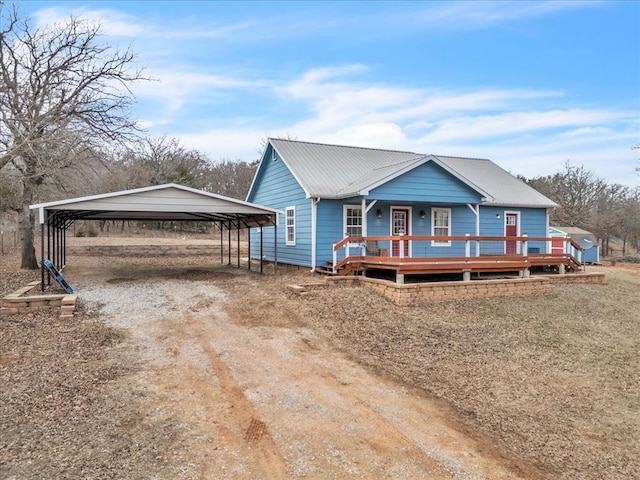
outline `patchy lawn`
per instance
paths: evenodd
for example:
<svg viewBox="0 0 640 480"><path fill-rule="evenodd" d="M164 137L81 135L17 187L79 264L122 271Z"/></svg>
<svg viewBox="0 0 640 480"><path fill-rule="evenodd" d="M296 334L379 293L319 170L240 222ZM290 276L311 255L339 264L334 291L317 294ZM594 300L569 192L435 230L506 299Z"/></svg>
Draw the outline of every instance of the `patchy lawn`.
<svg viewBox="0 0 640 480"><path fill-rule="evenodd" d="M559 285L552 297L491 299L442 304L419 308L397 307L360 288L313 290L305 296L286 295L273 282L261 282L262 287L270 290L268 297L254 290L242 300L248 319L254 311L253 323L258 325L270 317L263 312L267 306L278 304L283 316L321 330L352 357L376 370L393 376L450 402L469 424L492 436L506 449L538 465L553 478L640 478L640 308L640 269L606 268L607 285Z"/></svg>
<svg viewBox="0 0 640 480"><path fill-rule="evenodd" d="M333 344L374 371L390 375L446 401L458 411L469 427L489 435L504 451L536 464L549 478L614 479L640 478L640 283L640 269L620 265L605 269L607 285L556 285L553 297L488 299L412 308L400 308L360 288L345 287L311 291L303 297L287 291L284 285L311 279L304 273L235 276L231 279L210 278L231 294L226 307L233 316L250 326L310 327L330 339ZM37 478L39 473L50 471L67 477L177 477L179 464L188 458L178 424L156 407L157 396L139 387L131 360L135 358L118 330L106 327L84 312L76 322L60 322L55 315L43 314L0 318L0 477ZM37 278L37 272L16 272L16 263L1 259L0 294L5 294ZM112 262L142 265L172 262L197 264L198 259L108 259ZM208 273L199 272L198 280L206 280Z"/></svg>

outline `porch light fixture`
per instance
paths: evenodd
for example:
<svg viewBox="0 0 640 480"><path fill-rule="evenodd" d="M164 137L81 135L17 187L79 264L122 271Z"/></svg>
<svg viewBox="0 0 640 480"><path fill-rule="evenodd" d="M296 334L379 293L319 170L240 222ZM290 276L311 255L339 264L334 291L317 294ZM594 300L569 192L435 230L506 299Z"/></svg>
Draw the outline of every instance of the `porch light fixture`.
<svg viewBox="0 0 640 480"><path fill-rule="evenodd" d="M420 210L419 215L421 219L425 219L426 217L426 212L424 210Z"/></svg>
<svg viewBox="0 0 640 480"><path fill-rule="evenodd" d="M376 214L377 218L381 218L383 217L383 213L381 209L377 209Z"/></svg>
<svg viewBox="0 0 640 480"><path fill-rule="evenodd" d="M496 219L500 219L501 217L499 213L496 214Z"/></svg>

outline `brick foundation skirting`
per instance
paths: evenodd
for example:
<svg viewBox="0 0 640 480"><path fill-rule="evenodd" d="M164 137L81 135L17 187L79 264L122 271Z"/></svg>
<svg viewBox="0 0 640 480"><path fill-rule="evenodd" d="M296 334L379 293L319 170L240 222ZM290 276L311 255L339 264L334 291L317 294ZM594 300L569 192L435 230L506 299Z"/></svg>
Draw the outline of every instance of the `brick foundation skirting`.
<svg viewBox="0 0 640 480"><path fill-rule="evenodd" d="M430 282L410 284L398 284L389 281L355 276L331 277L327 280L335 285L360 285L381 295L395 304L401 306L416 306L431 303L451 301L464 299L519 296L543 296L552 294L552 284L557 283L585 283L600 284L604 283L605 278L604 274L579 274L544 276L525 278L504 279L442 282Z"/></svg>
<svg viewBox="0 0 640 480"><path fill-rule="evenodd" d="M40 281L35 281L3 298L0 304L0 314L22 314L45 310L60 309L60 319L72 318L75 308L77 298L77 294L34 295L30 296L24 295L28 292L40 284Z"/></svg>

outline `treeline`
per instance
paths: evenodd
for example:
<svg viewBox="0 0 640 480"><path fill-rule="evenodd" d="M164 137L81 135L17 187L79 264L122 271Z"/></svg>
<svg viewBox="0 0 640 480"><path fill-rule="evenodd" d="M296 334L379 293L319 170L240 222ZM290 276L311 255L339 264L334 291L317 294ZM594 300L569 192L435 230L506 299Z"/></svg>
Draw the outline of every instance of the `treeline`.
<svg viewBox="0 0 640 480"><path fill-rule="evenodd" d="M52 171L38 187L34 200L38 202L70 198L79 196L92 195L168 183L176 183L202 190L244 200L250 186L258 161L251 162L225 159L214 161L198 150L185 148L175 139L164 137L157 138L145 137L124 147L109 151L86 153L70 162L66 166ZM20 210L22 197L20 173L9 164L0 170L0 211Z"/></svg>
<svg viewBox="0 0 640 480"><path fill-rule="evenodd" d="M618 184L611 184L593 174L582 166L574 166L567 162L563 170L551 175L530 179L520 178L531 186L560 205L552 211L550 220L552 225L577 227L592 232L599 240L602 255L607 256L614 254L611 243L613 239L618 239L622 242L620 254L625 255L629 254L629 247L633 248L637 253L640 249L640 187L632 188Z"/></svg>

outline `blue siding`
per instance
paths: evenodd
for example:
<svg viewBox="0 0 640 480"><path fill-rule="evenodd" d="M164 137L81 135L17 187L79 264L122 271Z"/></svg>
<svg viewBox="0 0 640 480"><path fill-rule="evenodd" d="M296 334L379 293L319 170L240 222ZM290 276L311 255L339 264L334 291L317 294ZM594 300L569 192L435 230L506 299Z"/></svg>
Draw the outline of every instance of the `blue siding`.
<svg viewBox="0 0 640 480"><path fill-rule="evenodd" d="M458 180L439 166L432 162L427 162L380 186L369 192L368 198L373 199L395 201L453 204L454 203L468 203L475 204L480 202L481 195Z"/></svg>
<svg viewBox="0 0 640 480"><path fill-rule="evenodd" d="M531 237L548 237L546 226L546 209L507 207L480 207L481 235L490 236L503 236L505 233L505 212L520 212L520 235L526 234ZM482 245L481 253L485 254L498 253L504 253L504 243L501 241L499 245ZM537 250L541 253L547 252L547 242L529 242L529 249Z"/></svg>
<svg viewBox="0 0 640 480"><path fill-rule="evenodd" d="M432 207L451 208L451 234L455 236L475 235L476 217L467 204L475 205L480 202L480 194L458 180L433 162L428 162L372 190L367 198L367 205L373 200L378 200L367 216L368 236L386 236L391 234L390 210L392 206L411 207L411 235L431 235ZM278 258L280 262L307 267L311 267L311 221L312 203L280 158L272 161L270 145L261 163L252 189L247 200L252 202L281 210L278 227ZM344 238L343 205L361 205L362 196L348 199L336 200L322 199L317 205L317 226L316 265L322 265L333 260L333 245ZM533 236L546 236L546 209L497 207L485 206L480 208L480 236L503 236L505 229L505 211L516 211L520 213L520 232ZM465 242L454 242L449 246L434 246L431 241L416 242L411 247L414 256L463 256L465 252ZM292 206L296 207L296 246L287 246L285 209ZM264 236L263 251L265 260L274 261L274 227L264 227L263 232ZM504 242L482 242L481 254L504 253ZM260 252L259 233L257 229L251 229L251 258L258 259ZM529 247L544 253L547 248L546 242L530 242ZM391 250L389 242L381 242L379 247ZM476 255L475 244L472 244L471 255ZM379 209L382 213L382 218L376 217ZM426 218L419 218L422 210ZM338 258L344 254L343 248Z"/></svg>
<svg viewBox="0 0 640 480"><path fill-rule="evenodd" d="M311 266L311 200L306 198L305 193L281 159L271 160L271 146L266 152L257 175L253 188L248 197L248 201L281 210L277 227L278 237L277 241L278 255L278 261L294 265ZM286 246L286 227L285 208L295 206L295 219L296 241L295 246ZM266 260L274 261L274 227L263 227L263 253ZM254 228L251 232L251 258L258 259L260 255L260 239L259 230Z"/></svg>
<svg viewBox="0 0 640 480"><path fill-rule="evenodd" d="M318 267L333 260L333 244L338 242L343 239L345 235L343 229L343 204L360 204L360 198L356 201L330 200L321 200L317 206L317 237L316 260Z"/></svg>

